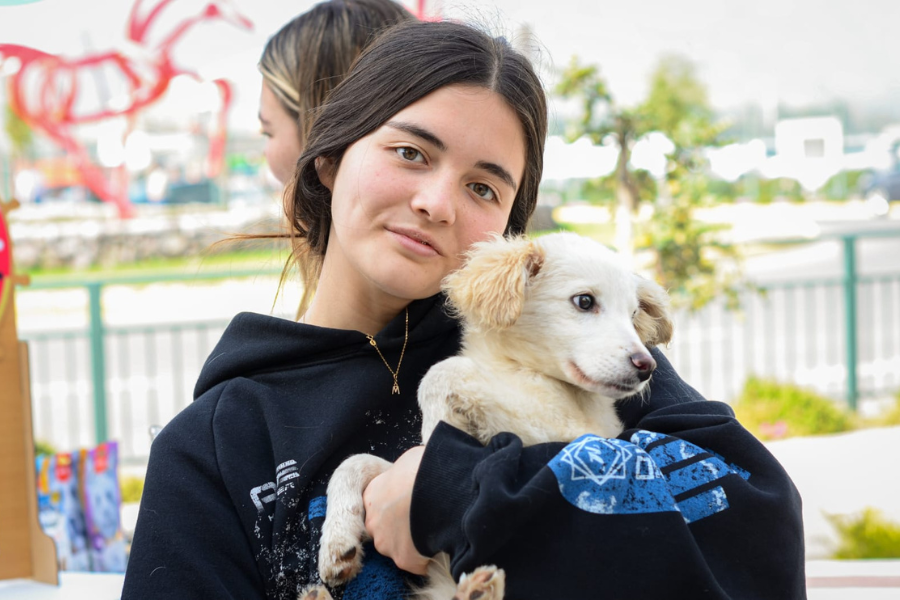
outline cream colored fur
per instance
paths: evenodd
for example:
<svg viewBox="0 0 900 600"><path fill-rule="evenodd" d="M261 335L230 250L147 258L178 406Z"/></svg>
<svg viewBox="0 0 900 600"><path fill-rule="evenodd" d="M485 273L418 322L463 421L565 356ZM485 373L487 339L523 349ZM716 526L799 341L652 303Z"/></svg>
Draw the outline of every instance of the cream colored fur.
<svg viewBox="0 0 900 600"><path fill-rule="evenodd" d="M656 284L632 273L615 253L596 241L569 233L555 233L533 240L522 237L506 239L500 237L474 245L463 268L445 278L444 289L464 328L462 352L432 367L420 383L418 398L423 416L423 444L441 419L468 432L484 443L503 430L517 434L526 446L551 441L572 441L586 432L615 438L624 428L615 411L615 401L644 392L654 364L647 347L668 343L673 333L666 292ZM328 506L319 560L321 576L330 584L346 581L357 573L361 565L363 539L365 535L362 493L369 481L390 465L384 460L360 454L345 461L334 474L328 488ZM433 567L428 587L419 594L423 599L438 600L469 597L470 592L452 583L444 556ZM503 571L489 567L467 579L467 586L482 576L491 585L477 588L482 600L503 598ZM581 296L593 297L595 305L586 310L577 303Z"/></svg>

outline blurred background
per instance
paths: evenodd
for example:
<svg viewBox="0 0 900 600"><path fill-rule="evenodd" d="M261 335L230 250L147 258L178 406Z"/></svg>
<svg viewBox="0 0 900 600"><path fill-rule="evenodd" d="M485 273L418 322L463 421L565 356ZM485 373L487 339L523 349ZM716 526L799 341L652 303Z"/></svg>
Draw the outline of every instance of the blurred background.
<svg viewBox="0 0 900 600"><path fill-rule="evenodd" d="M876 457L900 451L900 59L891 42L900 18L900 4L889 0L825 3L812 0L763 0L738 4L704 0L620 2L574 0L404 1L411 11L481 23L527 53L538 67L551 100L551 123L541 195L531 233L566 228L597 238L632 256L636 268L666 285L678 310L675 339L665 351L683 378L709 398L732 403L743 423L768 443L804 492L809 557L900 557L900 475ZM18 287L16 301L19 335L30 343L35 437L45 453L63 453L115 439L129 504L137 500L154 428L162 426L190 401L198 371L233 314L247 310L293 317L300 294L290 277L276 297L286 246L270 242L214 244L234 233L281 231L281 188L266 166L257 112L261 80L256 65L267 37L314 2L264 0L219 2L221 17L193 24L171 48L171 71L140 71L159 92L133 91L105 52L117 51L139 71L154 47L125 38L132 3L121 0L0 0L0 42L61 56L63 64L25 50L0 54L0 197L21 204L6 215L17 272L30 275L31 285ZM205 1L174 0L157 17L153 35L163 37L205 10ZM48 85L41 75L19 76L34 60L57 70L52 89L72 100L65 106L46 101ZM110 117L78 120L106 109ZM854 534L865 525L875 538ZM73 117L58 127L60 111Z"/></svg>

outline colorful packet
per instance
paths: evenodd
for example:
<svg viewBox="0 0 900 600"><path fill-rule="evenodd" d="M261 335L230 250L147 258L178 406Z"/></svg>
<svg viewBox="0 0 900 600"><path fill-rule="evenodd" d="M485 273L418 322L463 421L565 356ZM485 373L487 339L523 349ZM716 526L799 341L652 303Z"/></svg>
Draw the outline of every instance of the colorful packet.
<svg viewBox="0 0 900 600"><path fill-rule="evenodd" d="M68 453L61 453L54 455L41 455L36 458L39 521L43 529L55 542L59 568L66 571L91 571L91 565L86 524L79 496L77 477L78 456Z"/></svg>
<svg viewBox="0 0 900 600"><path fill-rule="evenodd" d="M92 569L96 572L124 572L127 560L127 549L120 521L121 498L118 477L118 464L117 443L111 440L92 449L80 451L79 470L80 480L79 485L84 512Z"/></svg>

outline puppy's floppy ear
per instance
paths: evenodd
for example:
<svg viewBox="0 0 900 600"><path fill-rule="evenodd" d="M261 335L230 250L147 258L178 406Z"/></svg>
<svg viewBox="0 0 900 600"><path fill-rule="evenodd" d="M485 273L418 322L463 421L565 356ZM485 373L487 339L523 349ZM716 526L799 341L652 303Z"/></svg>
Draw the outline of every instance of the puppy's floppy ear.
<svg viewBox="0 0 900 600"><path fill-rule="evenodd" d="M485 329L508 328L519 318L523 307L526 281L539 272L544 259L544 251L524 236L507 239L497 235L493 239L475 244L469 252L465 264L458 270L450 274L444 279L443 288L455 310L469 325Z"/></svg>
<svg viewBox="0 0 900 600"><path fill-rule="evenodd" d="M668 294L657 283L635 274L639 304L639 310L634 319L635 328L642 342L648 347L668 343L671 339L673 332L673 324L671 319L669 299Z"/></svg>

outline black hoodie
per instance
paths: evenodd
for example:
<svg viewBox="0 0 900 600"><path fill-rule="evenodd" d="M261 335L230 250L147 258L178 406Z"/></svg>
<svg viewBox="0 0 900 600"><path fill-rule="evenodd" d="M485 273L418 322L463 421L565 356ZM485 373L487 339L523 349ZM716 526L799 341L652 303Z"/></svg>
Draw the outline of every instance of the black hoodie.
<svg viewBox="0 0 900 600"><path fill-rule="evenodd" d="M763 447L736 423L727 405L705 401L677 376L659 352L649 400L624 401L620 413L629 428L617 441L584 438L574 445L548 444L523 449L516 436L500 434L485 448L460 431L442 424L429 441L413 494L412 519L414 541L422 553L451 552L455 576L483 564L498 564L508 571L508 598L803 598L802 529L799 498L787 475ZM417 383L430 366L459 350L459 326L444 314L441 295L409 305L409 340L399 374L400 395L391 395L392 376L363 333L310 326L245 312L234 319L205 364L195 390L195 401L165 427L153 445L122 598L294 599L299 589L318 581L317 558L327 482L335 467L349 455L365 451L392 460L420 441L420 417L416 401ZM394 600L406 594L409 577L369 547L363 573L333 595L339 600ZM374 338L389 364L396 365L405 338L402 312ZM615 493L593 493L579 481L583 479L640 482ZM580 452L592 464L609 464L614 472L567 476ZM653 434L649 431L676 436L689 444Z"/></svg>

